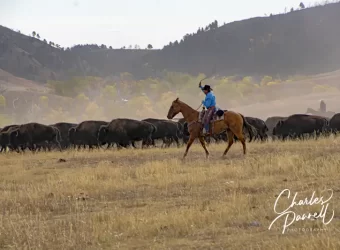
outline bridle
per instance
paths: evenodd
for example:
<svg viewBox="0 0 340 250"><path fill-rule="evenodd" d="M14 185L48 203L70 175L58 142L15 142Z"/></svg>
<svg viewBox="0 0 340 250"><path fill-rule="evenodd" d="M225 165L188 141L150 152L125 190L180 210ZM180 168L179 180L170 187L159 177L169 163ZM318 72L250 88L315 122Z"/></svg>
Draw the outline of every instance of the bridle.
<svg viewBox="0 0 340 250"><path fill-rule="evenodd" d="M195 120L188 123L188 128L195 123L198 123L198 120ZM195 111L198 111L199 109L202 105L202 102L200 105ZM188 116L190 116L195 113L193 112Z"/></svg>

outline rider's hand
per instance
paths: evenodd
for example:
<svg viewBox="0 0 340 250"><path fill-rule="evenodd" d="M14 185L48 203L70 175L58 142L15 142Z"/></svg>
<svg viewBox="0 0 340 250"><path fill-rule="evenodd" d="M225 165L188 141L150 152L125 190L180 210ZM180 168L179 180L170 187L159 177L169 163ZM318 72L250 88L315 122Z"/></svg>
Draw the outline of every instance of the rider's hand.
<svg viewBox="0 0 340 250"><path fill-rule="evenodd" d="M199 84L199 87L201 87L201 81Z"/></svg>

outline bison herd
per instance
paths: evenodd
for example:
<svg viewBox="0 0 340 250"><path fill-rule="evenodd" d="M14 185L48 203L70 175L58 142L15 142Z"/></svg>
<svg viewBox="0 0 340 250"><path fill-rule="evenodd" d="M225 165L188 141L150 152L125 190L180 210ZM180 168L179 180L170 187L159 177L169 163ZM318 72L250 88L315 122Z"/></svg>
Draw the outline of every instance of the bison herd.
<svg viewBox="0 0 340 250"><path fill-rule="evenodd" d="M131 146L136 147L135 142L142 141L142 148L146 147L155 146L155 140L163 140L163 146L170 146L171 142L176 142L179 147L183 132L183 127L181 123L167 120L157 119L148 119L140 121L131 119L115 119L110 122L94 120L84 121L78 124L62 122L49 125L40 124L36 122L19 125L10 125L0 129L0 141L1 153L8 150L20 152L28 149L32 151L49 150L56 149L61 151L70 148L87 148L91 149L105 146L109 148L115 145L119 148Z"/></svg>
<svg viewBox="0 0 340 250"><path fill-rule="evenodd" d="M90 149L103 147L108 148L115 146L119 148L132 146L136 148L135 142L142 141L142 148L156 146L156 140L162 140L162 147L168 147L174 142L178 147L183 143L187 142L189 137L188 128L188 124L182 119L176 121L150 118L140 121L136 119L115 119L110 122L93 120L85 121L78 124L62 122L49 125L45 125L37 123L30 123L18 125L10 125L0 129L0 152L13 151L20 152L28 149L32 151L49 150L56 149L61 151L71 148L88 148ZM277 116L268 118L264 121L258 118L252 117L245 117L247 121L251 126L255 136L254 140L264 141L270 139L301 139L312 136L316 138L322 135L328 135L340 131L340 113L334 115L331 119L319 116L303 114L295 114L288 117L283 117ZM227 141L227 137L225 133L207 138L207 143L223 141Z"/></svg>

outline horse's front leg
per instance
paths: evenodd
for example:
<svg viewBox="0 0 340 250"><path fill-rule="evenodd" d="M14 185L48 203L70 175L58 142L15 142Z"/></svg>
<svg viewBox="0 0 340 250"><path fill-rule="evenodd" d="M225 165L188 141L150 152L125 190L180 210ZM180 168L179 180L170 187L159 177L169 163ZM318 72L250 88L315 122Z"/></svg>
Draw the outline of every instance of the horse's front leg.
<svg viewBox="0 0 340 250"><path fill-rule="evenodd" d="M201 137L200 135L199 139L202 146L205 151L206 154L206 158L210 157L209 156L209 152L206 147L204 137Z"/></svg>
<svg viewBox="0 0 340 250"><path fill-rule="evenodd" d="M186 151L185 152L183 156L183 159L187 156L188 152L189 149L196 138L196 136L194 136L191 134L187 143Z"/></svg>

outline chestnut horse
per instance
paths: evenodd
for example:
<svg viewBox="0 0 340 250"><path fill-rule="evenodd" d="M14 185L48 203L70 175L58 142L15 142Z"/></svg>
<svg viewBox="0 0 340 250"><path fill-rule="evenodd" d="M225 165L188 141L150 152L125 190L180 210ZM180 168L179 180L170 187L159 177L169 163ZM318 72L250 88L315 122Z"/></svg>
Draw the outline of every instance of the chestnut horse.
<svg viewBox="0 0 340 250"><path fill-rule="evenodd" d="M190 136L189 141L188 139L186 150L184 154L183 159L187 156L188 151L195 139L198 138L201 144L205 151L207 159L209 155L209 152L206 147L204 137L202 133L202 123L198 122L199 116L199 111L195 110L188 105L178 99L173 101L171 106L168 112L167 118L171 119L181 112L188 125L188 129ZM248 130L250 137L250 142L254 135L252 126L245 120L244 116L238 113L231 111L224 111L224 122L223 131L226 131L228 138L228 146L224 152L222 157L226 155L232 145L234 141L234 136L236 136L241 142L243 146L243 150L244 156L246 153L246 146L245 137L243 133L243 128L246 128Z"/></svg>

